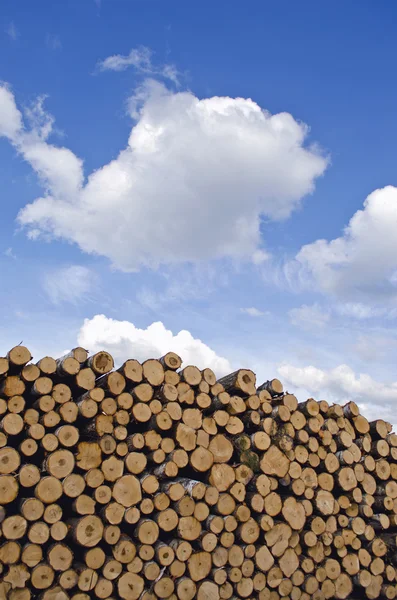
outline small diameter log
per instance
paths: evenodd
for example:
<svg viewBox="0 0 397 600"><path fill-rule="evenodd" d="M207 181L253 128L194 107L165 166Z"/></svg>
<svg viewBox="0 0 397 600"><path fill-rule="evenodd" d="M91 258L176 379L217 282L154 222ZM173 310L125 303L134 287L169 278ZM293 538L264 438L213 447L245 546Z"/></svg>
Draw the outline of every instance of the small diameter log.
<svg viewBox="0 0 397 600"><path fill-rule="evenodd" d="M182 363L182 359L176 354L172 352L169 352L159 359L159 361L163 366L164 368L176 371L178 369L179 369Z"/></svg>
<svg viewBox="0 0 397 600"><path fill-rule="evenodd" d="M278 396L283 393L283 387L281 382L277 379L272 379L274 380L269 380L260 385L257 389L258 392L266 391L269 393L271 397Z"/></svg>
<svg viewBox="0 0 397 600"><path fill-rule="evenodd" d="M81 365L87 361L88 355L88 351L85 349L81 347L77 347L73 349L65 356L67 357L71 357L78 361Z"/></svg>
<svg viewBox="0 0 397 600"><path fill-rule="evenodd" d="M28 364L23 367L23 368L21 372L21 377L25 382L29 384L34 382L40 375L40 371L39 367L33 364Z"/></svg>

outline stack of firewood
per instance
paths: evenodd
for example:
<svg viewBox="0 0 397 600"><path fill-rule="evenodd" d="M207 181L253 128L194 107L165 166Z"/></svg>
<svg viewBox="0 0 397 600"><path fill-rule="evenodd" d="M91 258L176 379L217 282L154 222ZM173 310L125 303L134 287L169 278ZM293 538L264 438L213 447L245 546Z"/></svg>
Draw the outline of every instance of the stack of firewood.
<svg viewBox="0 0 397 600"><path fill-rule="evenodd" d="M135 599L209 600L238 598L268 600L307 600L397 597L397 439L389 424L380 420L369 423L353 401L342 407L311 399L300 403L275 378L257 387L254 372L242 369L217 381L212 369L181 368L181 359L173 353L141 363L131 358L115 371L112 356L104 351L89 357L87 351L79 347L57 361L48 356L33 364L28 348L16 346L0 362L0 600Z"/></svg>

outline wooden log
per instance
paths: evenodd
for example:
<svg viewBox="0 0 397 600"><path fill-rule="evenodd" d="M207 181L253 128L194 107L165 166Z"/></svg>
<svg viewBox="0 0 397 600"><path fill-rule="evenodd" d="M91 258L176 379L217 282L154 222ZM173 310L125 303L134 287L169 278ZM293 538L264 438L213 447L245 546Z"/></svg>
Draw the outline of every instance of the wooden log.
<svg viewBox="0 0 397 600"><path fill-rule="evenodd" d="M240 369L240 370L222 378L218 381L223 387L225 391L234 393L238 395L246 395L250 396L256 394L256 376L252 371L244 369Z"/></svg>
<svg viewBox="0 0 397 600"><path fill-rule="evenodd" d="M271 446L264 454L260 464L260 467L263 472L268 475L274 475L281 478L285 476L289 470L290 462L286 456L275 446Z"/></svg>
<svg viewBox="0 0 397 600"><path fill-rule="evenodd" d="M28 363L32 358L30 351L26 347L22 345L14 346L7 354L7 358L9 363L9 369L17 369L22 367Z"/></svg>
<svg viewBox="0 0 397 600"><path fill-rule="evenodd" d="M159 360L159 361L163 366L164 368L169 369L175 371L179 369L182 363L182 359L176 354L173 352L169 352L162 356Z"/></svg>
<svg viewBox="0 0 397 600"><path fill-rule="evenodd" d="M74 376L79 372L80 368L80 363L77 359L70 355L67 355L56 360L56 372L59 377L63 377Z"/></svg>
<svg viewBox="0 0 397 600"><path fill-rule="evenodd" d="M109 353L104 351L100 351L95 354L87 359L86 363L85 363L87 367L92 369L96 375L103 375L111 371L114 366L114 362L112 357Z"/></svg>
<svg viewBox="0 0 397 600"><path fill-rule="evenodd" d="M9 359L5 357L0 357L0 377L1 377L7 374L9 370Z"/></svg>
<svg viewBox="0 0 397 600"><path fill-rule="evenodd" d="M257 388L258 392L267 391L270 395L271 397L278 396L283 393L283 387L281 382L277 379L272 379L274 380L269 380L265 382L262 384Z"/></svg>
<svg viewBox="0 0 397 600"><path fill-rule="evenodd" d="M7 375L0 384L0 394L4 394L5 396L10 397L18 395L22 395L25 391L26 387L24 381L19 376L13 375Z"/></svg>
<svg viewBox="0 0 397 600"><path fill-rule="evenodd" d="M202 380L202 376L201 372L197 367L189 365L183 369L180 373L181 380L187 384L192 387L198 386Z"/></svg>
<svg viewBox="0 0 397 600"><path fill-rule="evenodd" d="M117 371L97 374L86 357L58 360L58 374L53 359L39 361L38 365L13 365L2 378L0 460L0 523L3 545L15 544L14 555L0 547L0 577L20 582L28 572L28 593L49 595L47 600L58 600L57 593L98 597L119 596L119 583L125 595L131 581L122 577L130 574L144 579L140 600L151 600L156 597L183 598L184 593L203 598L213 593L220 597L303 600L347 597L359 587L367 597L393 596L397 565L393 528L397 526L397 437L383 420L369 424L353 402L344 407L310 399L298 405L296 397L268 384L255 391L255 377L240 381L242 370L217 382L211 369L200 370L190 366L176 373L181 363L170 355L158 360L128 361ZM25 565L10 572L9 565ZM49 581L42 587L48 567ZM201 481L191 480L194 470Z"/></svg>

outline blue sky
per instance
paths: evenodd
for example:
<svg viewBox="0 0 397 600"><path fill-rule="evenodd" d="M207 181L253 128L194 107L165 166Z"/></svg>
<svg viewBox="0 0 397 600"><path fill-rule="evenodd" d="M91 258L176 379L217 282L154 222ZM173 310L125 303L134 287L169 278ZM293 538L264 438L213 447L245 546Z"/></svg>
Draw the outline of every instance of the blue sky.
<svg viewBox="0 0 397 600"><path fill-rule="evenodd" d="M31 2L2 0L0 8L0 178L1 186L0 249L1 292L4 318L0 326L2 352L23 339L35 353L59 353L79 342L93 349L109 346L120 360L128 353L142 358L171 346L190 360L203 364L216 361L219 371L240 366L254 367L260 378L279 376L291 391L342 401L354 397L368 414L393 419L397 394L396 360L397 236L396 120L397 90L394 75L397 46L394 29L397 9L392 3L251 2L243 9L241 3L84 0L56 3L42 0L32 13Z"/></svg>

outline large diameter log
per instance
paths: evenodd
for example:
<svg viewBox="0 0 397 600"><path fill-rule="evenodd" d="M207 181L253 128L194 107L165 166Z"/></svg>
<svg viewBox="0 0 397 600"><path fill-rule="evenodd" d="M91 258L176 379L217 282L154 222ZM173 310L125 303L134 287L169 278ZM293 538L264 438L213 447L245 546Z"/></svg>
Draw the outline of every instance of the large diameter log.
<svg viewBox="0 0 397 600"><path fill-rule="evenodd" d="M86 362L87 367L91 368L95 374L100 375L106 374L112 370L114 366L114 362L113 358L109 353L104 351L101 351L88 358Z"/></svg>
<svg viewBox="0 0 397 600"><path fill-rule="evenodd" d="M164 368L162 363L158 360L153 359L149 359L142 364L143 374L144 379L152 386L160 386L164 381Z"/></svg>
<svg viewBox="0 0 397 600"><path fill-rule="evenodd" d="M232 391L233 393L246 395L250 396L256 394L256 376L251 370L241 369L233 373L222 378L218 381L223 387L227 391Z"/></svg>
<svg viewBox="0 0 397 600"><path fill-rule="evenodd" d="M139 575L132 573L124 573L120 578L117 583L118 594L122 598L126 600L137 600L141 595L143 591L144 587L144 579Z"/></svg>
<svg viewBox="0 0 397 600"><path fill-rule="evenodd" d="M76 375L80 369L80 363L77 359L69 355L64 356L64 357L57 359L56 363L57 367L56 371L60 377L64 377Z"/></svg>
<svg viewBox="0 0 397 600"><path fill-rule="evenodd" d="M10 397L18 395L23 395L25 391L26 387L24 381L18 376L14 375L10 375L5 377L5 378L0 384L0 394L4 394L5 396Z"/></svg>
<svg viewBox="0 0 397 600"><path fill-rule="evenodd" d="M86 547L95 547L99 542L101 540L104 528L103 524L100 518L96 516L90 515L77 520L70 522L72 535L75 541L80 545Z"/></svg>
<svg viewBox="0 0 397 600"><path fill-rule="evenodd" d="M22 367L29 362L32 358L30 351L24 346L18 345L11 349L7 354L7 358L9 362L12 367Z"/></svg>
<svg viewBox="0 0 397 600"><path fill-rule="evenodd" d="M279 450L277 446L271 446L265 453L260 463L260 467L263 472L268 475L274 475L281 478L285 476L288 472L290 466L290 462L288 458Z"/></svg>

